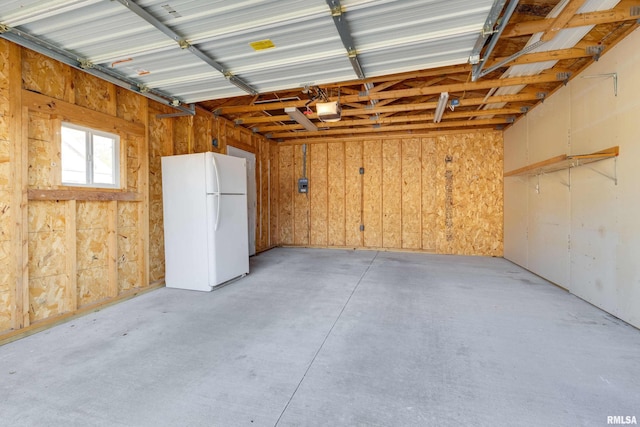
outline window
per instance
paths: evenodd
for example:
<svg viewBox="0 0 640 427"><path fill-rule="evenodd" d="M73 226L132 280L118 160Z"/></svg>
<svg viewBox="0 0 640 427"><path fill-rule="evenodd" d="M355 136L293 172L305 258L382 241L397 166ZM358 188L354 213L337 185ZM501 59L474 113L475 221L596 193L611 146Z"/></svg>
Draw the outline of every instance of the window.
<svg viewBox="0 0 640 427"><path fill-rule="evenodd" d="M118 135L103 132L63 122L61 130L61 148L62 182L65 185L115 188L119 188L119 157L120 139Z"/></svg>

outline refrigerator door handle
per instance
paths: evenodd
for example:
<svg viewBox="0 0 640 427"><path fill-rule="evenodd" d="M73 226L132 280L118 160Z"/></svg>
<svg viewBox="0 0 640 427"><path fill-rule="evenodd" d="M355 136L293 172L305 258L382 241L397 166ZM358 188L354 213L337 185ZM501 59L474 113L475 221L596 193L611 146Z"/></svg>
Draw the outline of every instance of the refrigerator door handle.
<svg viewBox="0 0 640 427"><path fill-rule="evenodd" d="M220 196L221 195L217 194L214 196L218 198L217 203L216 215L216 219L214 227L214 231L217 231L219 227L220 219L220 206L222 201Z"/></svg>
<svg viewBox="0 0 640 427"><path fill-rule="evenodd" d="M213 158L212 159L215 173L217 188L216 193L220 193L221 192L221 188L220 177L215 155L211 157Z"/></svg>

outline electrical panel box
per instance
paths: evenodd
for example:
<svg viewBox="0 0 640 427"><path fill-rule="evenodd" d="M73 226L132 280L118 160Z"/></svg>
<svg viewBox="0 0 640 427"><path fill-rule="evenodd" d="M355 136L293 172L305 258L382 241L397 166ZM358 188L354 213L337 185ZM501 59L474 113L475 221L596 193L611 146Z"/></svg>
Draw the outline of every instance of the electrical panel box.
<svg viewBox="0 0 640 427"><path fill-rule="evenodd" d="M298 192L301 193L308 193L308 179L306 178L300 178L298 181Z"/></svg>

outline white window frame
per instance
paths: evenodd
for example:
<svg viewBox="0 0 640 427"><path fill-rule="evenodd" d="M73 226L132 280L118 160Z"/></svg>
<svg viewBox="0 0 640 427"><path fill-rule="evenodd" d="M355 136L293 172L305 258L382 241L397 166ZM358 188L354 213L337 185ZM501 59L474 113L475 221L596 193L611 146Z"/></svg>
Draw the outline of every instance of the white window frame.
<svg viewBox="0 0 640 427"><path fill-rule="evenodd" d="M84 183L72 182L65 182L62 176L63 172L61 168L61 182L63 186L120 189L120 147L121 141L119 135L94 129L84 126L82 126L67 122L61 122L61 135L60 139L61 143L60 153L62 162L63 152L63 145L62 128L68 128L85 133L86 154L85 158L86 178ZM94 136L97 136L114 140L112 155L113 167L112 174L114 179L114 183L95 183L94 170L94 160L93 156L94 146Z"/></svg>

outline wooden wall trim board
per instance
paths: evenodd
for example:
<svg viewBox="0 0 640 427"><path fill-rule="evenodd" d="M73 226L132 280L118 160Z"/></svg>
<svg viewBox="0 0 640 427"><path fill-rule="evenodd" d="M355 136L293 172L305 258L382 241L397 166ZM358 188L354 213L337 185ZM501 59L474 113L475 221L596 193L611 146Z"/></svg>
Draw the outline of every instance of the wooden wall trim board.
<svg viewBox="0 0 640 427"><path fill-rule="evenodd" d="M146 131L145 125L129 121L81 106L23 89L22 92L22 105L34 111L56 116L63 121L69 121L76 124L117 134L128 133L139 135L144 135Z"/></svg>
<svg viewBox="0 0 640 427"><path fill-rule="evenodd" d="M98 190L85 188L71 187L60 189L28 189L28 200L46 200L59 201L68 200L91 201L122 201L139 202L144 200L144 196L136 192L115 190L103 189Z"/></svg>

